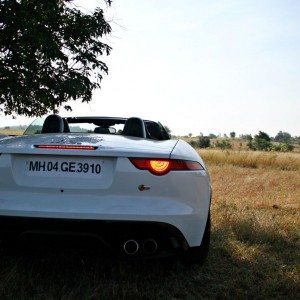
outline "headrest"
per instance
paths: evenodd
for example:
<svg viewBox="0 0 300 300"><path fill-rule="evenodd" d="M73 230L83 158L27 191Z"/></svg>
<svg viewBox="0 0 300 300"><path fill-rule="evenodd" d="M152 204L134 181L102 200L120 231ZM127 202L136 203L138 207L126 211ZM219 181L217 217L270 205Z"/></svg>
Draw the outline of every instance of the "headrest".
<svg viewBox="0 0 300 300"><path fill-rule="evenodd" d="M161 140L163 139L161 131L157 123L152 122L148 122L146 128L148 135L148 137L152 139Z"/></svg>
<svg viewBox="0 0 300 300"><path fill-rule="evenodd" d="M144 123L142 119L133 117L128 119L127 120L124 126L124 128L122 134L123 135L129 136L145 138L145 132Z"/></svg>
<svg viewBox="0 0 300 300"><path fill-rule="evenodd" d="M56 115L49 115L45 120L42 128L41 133L60 133L64 132L64 122L62 118L60 116Z"/></svg>

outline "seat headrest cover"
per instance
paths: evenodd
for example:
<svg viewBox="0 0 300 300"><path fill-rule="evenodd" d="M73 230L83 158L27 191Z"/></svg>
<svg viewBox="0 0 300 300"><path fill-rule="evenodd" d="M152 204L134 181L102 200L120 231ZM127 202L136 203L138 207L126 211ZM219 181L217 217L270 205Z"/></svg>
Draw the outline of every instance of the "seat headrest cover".
<svg viewBox="0 0 300 300"><path fill-rule="evenodd" d="M124 128L122 134L123 135L137 137L145 138L145 132L144 123L142 119L133 117L133 118L128 118L124 126Z"/></svg>
<svg viewBox="0 0 300 300"><path fill-rule="evenodd" d="M41 133L63 133L64 131L64 122L62 118L60 116L56 115L49 115L45 120L42 128Z"/></svg>
<svg viewBox="0 0 300 300"><path fill-rule="evenodd" d="M149 138L158 140L162 140L163 138L159 127L158 124L154 123L147 123L146 127L147 133L148 131Z"/></svg>

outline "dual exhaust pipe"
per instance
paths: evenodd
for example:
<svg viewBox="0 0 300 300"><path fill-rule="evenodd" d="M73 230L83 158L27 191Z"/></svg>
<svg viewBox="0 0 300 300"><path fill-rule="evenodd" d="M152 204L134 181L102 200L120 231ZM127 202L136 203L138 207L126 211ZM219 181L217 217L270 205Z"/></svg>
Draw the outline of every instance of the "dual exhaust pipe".
<svg viewBox="0 0 300 300"><path fill-rule="evenodd" d="M146 254L154 254L157 250L158 246L156 241L153 239L147 239L143 241L140 243L137 241L133 239L132 239L125 241L123 245L123 249L126 255L134 255L140 250L141 250Z"/></svg>

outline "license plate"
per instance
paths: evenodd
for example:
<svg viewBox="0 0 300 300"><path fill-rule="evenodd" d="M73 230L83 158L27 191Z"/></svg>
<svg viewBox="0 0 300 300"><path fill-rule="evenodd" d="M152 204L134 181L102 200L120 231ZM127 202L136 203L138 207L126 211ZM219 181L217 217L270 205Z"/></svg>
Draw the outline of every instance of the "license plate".
<svg viewBox="0 0 300 300"><path fill-rule="evenodd" d="M56 189L106 189L112 185L117 159L112 157L82 156L77 155L72 156L62 155L12 155L11 164L14 181L20 186Z"/></svg>
<svg viewBox="0 0 300 300"><path fill-rule="evenodd" d="M27 172L32 173L39 173L64 174L62 173L69 174L78 174L97 175L101 174L102 169L101 164L94 161L81 162L69 160L56 160L58 161L52 160L28 160L26 163Z"/></svg>

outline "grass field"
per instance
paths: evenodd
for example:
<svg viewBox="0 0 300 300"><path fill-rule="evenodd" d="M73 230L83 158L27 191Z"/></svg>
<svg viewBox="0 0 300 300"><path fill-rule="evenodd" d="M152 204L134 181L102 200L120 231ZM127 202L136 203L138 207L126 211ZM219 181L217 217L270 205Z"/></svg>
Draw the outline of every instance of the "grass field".
<svg viewBox="0 0 300 300"><path fill-rule="evenodd" d="M198 151L204 160L207 164L220 165L231 165L239 167L256 168L263 168L283 170L293 170L295 171L300 170L300 154L292 152L285 153L279 152L246 151L239 151L226 150L226 151L211 149L207 150L203 149Z"/></svg>
<svg viewBox="0 0 300 300"><path fill-rule="evenodd" d="M299 258L300 222L299 212L300 194L300 154L283 154L263 153L209 152L214 150L201 151L206 161L212 178L213 190L212 215L212 237L210 254L204 267L190 266L179 262L165 261L147 261L121 262L111 259L105 259L89 253L76 250L47 249L30 252L0 250L0 299L7 299L180 299L219 298L259 298L300 299L300 262Z"/></svg>
<svg viewBox="0 0 300 300"><path fill-rule="evenodd" d="M0 136L1 134L4 135L22 135L24 131L23 129L8 129L0 128Z"/></svg>

